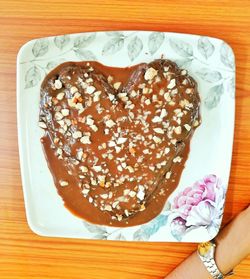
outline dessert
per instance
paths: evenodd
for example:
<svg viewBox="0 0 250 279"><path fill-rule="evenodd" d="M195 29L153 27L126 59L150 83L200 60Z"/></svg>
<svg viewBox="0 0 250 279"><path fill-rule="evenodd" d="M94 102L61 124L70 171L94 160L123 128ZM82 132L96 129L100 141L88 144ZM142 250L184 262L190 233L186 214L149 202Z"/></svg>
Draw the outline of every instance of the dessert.
<svg viewBox="0 0 250 279"><path fill-rule="evenodd" d="M53 176L58 192L63 199L66 207L76 215L90 222L104 225L125 227L144 223L152 219L160 213L168 197L177 186L186 161L188 156L190 142L193 132L200 123L199 107L200 101L196 83L188 74L186 70L179 69L175 63L164 59L159 59L148 64L144 63L128 68L120 68L108 67L96 62L67 62L60 65L47 75L42 84L40 105L39 126L45 130L45 134L41 139L48 165Z"/></svg>

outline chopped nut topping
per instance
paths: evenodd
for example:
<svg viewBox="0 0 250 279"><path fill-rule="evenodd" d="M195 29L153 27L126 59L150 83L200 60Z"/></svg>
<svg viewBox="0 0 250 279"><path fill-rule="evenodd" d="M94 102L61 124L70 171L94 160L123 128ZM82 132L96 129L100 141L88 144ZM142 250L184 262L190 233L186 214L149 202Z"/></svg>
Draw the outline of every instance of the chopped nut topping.
<svg viewBox="0 0 250 279"><path fill-rule="evenodd" d="M153 136L153 139L155 143L161 143L162 140L158 137L157 136Z"/></svg>
<svg viewBox="0 0 250 279"><path fill-rule="evenodd" d="M151 80L156 76L158 71L151 67L147 69L144 75L145 80Z"/></svg>
<svg viewBox="0 0 250 279"><path fill-rule="evenodd" d="M149 154L150 153L149 149L144 149L142 152L145 154Z"/></svg>
<svg viewBox="0 0 250 279"><path fill-rule="evenodd" d="M62 119L63 119L63 115L59 112L56 112L55 115L55 119L58 121Z"/></svg>
<svg viewBox="0 0 250 279"><path fill-rule="evenodd" d="M188 124L184 124L184 126L188 132L189 131L191 130L191 126Z"/></svg>
<svg viewBox="0 0 250 279"><path fill-rule="evenodd" d="M151 171L155 171L155 167L153 166L149 166L149 168Z"/></svg>
<svg viewBox="0 0 250 279"><path fill-rule="evenodd" d="M149 88L145 87L142 89L142 93L145 94L149 93Z"/></svg>
<svg viewBox="0 0 250 279"><path fill-rule="evenodd" d="M68 116L69 114L69 110L67 109L63 109L62 108L61 113L63 116Z"/></svg>
<svg viewBox="0 0 250 279"><path fill-rule="evenodd" d="M166 109L162 109L161 111L160 118L165 118L163 117L167 116L167 112Z"/></svg>
<svg viewBox="0 0 250 279"><path fill-rule="evenodd" d="M82 136L82 132L80 131L75 131L72 135L73 138L76 139L83 137Z"/></svg>
<svg viewBox="0 0 250 279"><path fill-rule="evenodd" d="M112 83L113 79L113 77L109 75L107 79L108 81L108 83Z"/></svg>
<svg viewBox="0 0 250 279"><path fill-rule="evenodd" d="M80 141L82 142L80 143L87 144L91 144L90 137L88 136L83 136L84 137L81 137Z"/></svg>
<svg viewBox="0 0 250 279"><path fill-rule="evenodd" d="M97 91L94 93L93 102L98 102L100 99L101 91Z"/></svg>
<svg viewBox="0 0 250 279"><path fill-rule="evenodd" d="M60 186L64 187L69 185L70 184L66 181L61 181L63 180L59 181Z"/></svg>
<svg viewBox="0 0 250 279"><path fill-rule="evenodd" d="M40 122L38 123L39 127L40 127L44 129L48 128L47 127L47 126L44 122Z"/></svg>
<svg viewBox="0 0 250 279"><path fill-rule="evenodd" d="M73 86L70 88L70 92L72 95L76 93L77 91L78 93L78 91L77 87Z"/></svg>
<svg viewBox="0 0 250 279"><path fill-rule="evenodd" d="M171 89L175 87L176 85L176 81L177 80L174 79L170 80L170 82L167 87L169 89Z"/></svg>
<svg viewBox="0 0 250 279"><path fill-rule="evenodd" d="M56 97L58 100L62 100L64 98L65 94L62 92L60 93L58 93Z"/></svg>
<svg viewBox="0 0 250 279"><path fill-rule="evenodd" d="M137 196L138 199L142 201L143 200L145 196L145 191L144 193L145 190L143 186L141 185L139 185L139 190L136 196Z"/></svg>
<svg viewBox="0 0 250 279"><path fill-rule="evenodd" d="M116 208L119 203L119 201L115 201L114 203L113 201L112 207L115 208Z"/></svg>
<svg viewBox="0 0 250 279"><path fill-rule="evenodd" d="M113 147L117 145L116 144L114 141L109 141L108 144L109 147Z"/></svg>
<svg viewBox="0 0 250 279"><path fill-rule="evenodd" d="M177 134L181 134L182 131L181 126L176 127L174 128L174 132Z"/></svg>
<svg viewBox="0 0 250 279"><path fill-rule="evenodd" d="M156 133L163 134L164 134L164 130L160 128L155 128L153 129Z"/></svg>
<svg viewBox="0 0 250 279"><path fill-rule="evenodd" d="M117 166L118 171L121 171L122 173L123 169L121 165L120 165Z"/></svg>
<svg viewBox="0 0 250 279"><path fill-rule="evenodd" d="M170 148L168 147L166 147L164 151L165 154L168 154L170 152Z"/></svg>
<svg viewBox="0 0 250 279"><path fill-rule="evenodd" d="M86 195L88 194L90 190L88 189L83 189L82 192L85 196Z"/></svg>
<svg viewBox="0 0 250 279"><path fill-rule="evenodd" d="M157 116L155 116L152 120L153 123L161 122L162 121L161 117Z"/></svg>
<svg viewBox="0 0 250 279"><path fill-rule="evenodd" d="M183 159L179 156L178 156L174 158L173 161L174 163L178 162L179 164L182 160Z"/></svg>
<svg viewBox="0 0 250 279"><path fill-rule="evenodd" d="M88 172L88 168L85 166L80 166L79 169L83 172L85 173Z"/></svg>
<svg viewBox="0 0 250 279"><path fill-rule="evenodd" d="M166 173L165 178L168 179L170 178L172 173L170 172L172 171L170 171Z"/></svg>
<svg viewBox="0 0 250 279"><path fill-rule="evenodd" d="M94 123L94 121L91 117L93 116L88 116L86 119L86 124L90 126L92 126Z"/></svg>
<svg viewBox="0 0 250 279"><path fill-rule="evenodd" d="M134 191L130 191L129 194L129 196L133 198L134 197L136 196L136 192Z"/></svg>
<svg viewBox="0 0 250 279"><path fill-rule="evenodd" d="M136 98L137 94L135 90L132 90L130 94L130 96L134 98L135 96Z"/></svg>
<svg viewBox="0 0 250 279"><path fill-rule="evenodd" d="M174 146L177 142L177 139L171 139L170 141Z"/></svg>
<svg viewBox="0 0 250 279"><path fill-rule="evenodd" d="M196 127L200 125L198 124L200 124L198 120L195 120L193 126Z"/></svg>
<svg viewBox="0 0 250 279"><path fill-rule="evenodd" d="M62 87L62 82L61 81L57 79L56 81L55 79L54 85L56 89L61 89Z"/></svg>
<svg viewBox="0 0 250 279"><path fill-rule="evenodd" d="M109 128L113 127L116 123L112 120L111 119L107 121L105 122L107 123L105 123L108 128Z"/></svg>
<svg viewBox="0 0 250 279"><path fill-rule="evenodd" d="M91 94L95 92L96 88L93 86L88 86L86 89L86 93Z"/></svg>
<svg viewBox="0 0 250 279"><path fill-rule="evenodd" d="M168 102L172 101L171 100L170 94L167 92L164 94L164 99Z"/></svg>
<svg viewBox="0 0 250 279"><path fill-rule="evenodd" d="M98 127L95 125L91 125L90 128L95 132L97 132L98 131Z"/></svg>
<svg viewBox="0 0 250 279"><path fill-rule="evenodd" d="M134 173L134 168L131 166L127 166L127 168L130 173Z"/></svg>
<svg viewBox="0 0 250 279"><path fill-rule="evenodd" d="M114 86L114 89L118 90L121 85L121 82L118 82L114 83L113 88Z"/></svg>
<svg viewBox="0 0 250 279"><path fill-rule="evenodd" d="M185 92L187 94L191 94L193 91L193 89L189 88L187 88Z"/></svg>
<svg viewBox="0 0 250 279"><path fill-rule="evenodd" d="M117 143L119 145L125 143L127 140L127 138L118 138Z"/></svg>
<svg viewBox="0 0 250 279"><path fill-rule="evenodd" d="M115 98L116 97L112 94L109 94L108 96L110 101L113 101Z"/></svg>
<svg viewBox="0 0 250 279"><path fill-rule="evenodd" d="M101 194L100 197L104 199L107 199L108 198L108 194Z"/></svg>

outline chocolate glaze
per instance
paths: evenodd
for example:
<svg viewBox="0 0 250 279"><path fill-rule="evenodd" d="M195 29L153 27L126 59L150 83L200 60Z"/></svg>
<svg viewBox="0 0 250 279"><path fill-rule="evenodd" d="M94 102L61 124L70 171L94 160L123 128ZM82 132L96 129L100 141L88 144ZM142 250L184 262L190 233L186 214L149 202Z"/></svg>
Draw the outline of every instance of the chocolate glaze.
<svg viewBox="0 0 250 279"><path fill-rule="evenodd" d="M108 67L96 62L69 62L61 64L46 76L41 87L40 118L40 126L45 129L45 134L41 140L48 165L53 176L59 195L63 198L65 206L76 215L92 223L123 227L141 224L149 221L160 213L169 195L177 186L189 152L190 140L195 129L200 124L199 107L200 101L196 83L185 71L178 68L175 63L168 60L160 59L147 64L143 63L129 68L118 68Z"/></svg>

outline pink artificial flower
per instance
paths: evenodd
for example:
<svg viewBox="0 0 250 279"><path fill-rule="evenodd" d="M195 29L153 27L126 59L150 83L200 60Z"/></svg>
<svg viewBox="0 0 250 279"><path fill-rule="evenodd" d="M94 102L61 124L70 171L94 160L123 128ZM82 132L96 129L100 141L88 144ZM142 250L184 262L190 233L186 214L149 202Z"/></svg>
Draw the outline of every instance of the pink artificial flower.
<svg viewBox="0 0 250 279"><path fill-rule="evenodd" d="M220 181L215 175L208 175L201 180L196 182L192 187L188 187L175 198L173 203L172 208L182 219L186 221L186 226L192 226L209 225L213 218L215 218L216 210L215 206L216 202L216 195L223 192L220 191L221 186Z"/></svg>

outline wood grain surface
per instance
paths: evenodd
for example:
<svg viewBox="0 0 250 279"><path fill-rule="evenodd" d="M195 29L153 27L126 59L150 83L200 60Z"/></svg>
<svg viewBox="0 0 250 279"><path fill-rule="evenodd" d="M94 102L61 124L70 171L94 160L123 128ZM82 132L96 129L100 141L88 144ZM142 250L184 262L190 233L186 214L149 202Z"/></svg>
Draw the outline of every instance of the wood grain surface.
<svg viewBox="0 0 250 279"><path fill-rule="evenodd" d="M198 34L217 37L226 41L233 47L236 56L237 74L236 97L236 115L235 136L232 167L224 217L224 224L248 205L250 201L249 191L250 187L250 67L250 2L246 0L236 1L212 1L184 0L170 1L160 0L156 1L136 0L119 1L111 0L75 0L70 1L62 0L0 0L0 279L24 278L93 279L102 278L107 279L118 278L135 279L162 278L192 252L196 248L196 244L174 243L137 243L94 241L40 237L31 232L26 221L19 166L16 121L16 94L15 90L16 56L21 45L31 39L46 36L78 32L102 30L127 30L125 29L167 31ZM236 269L236 278L250 278L250 257L242 262Z"/></svg>

